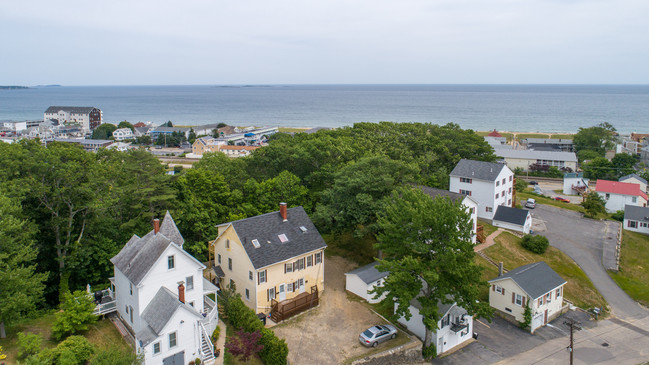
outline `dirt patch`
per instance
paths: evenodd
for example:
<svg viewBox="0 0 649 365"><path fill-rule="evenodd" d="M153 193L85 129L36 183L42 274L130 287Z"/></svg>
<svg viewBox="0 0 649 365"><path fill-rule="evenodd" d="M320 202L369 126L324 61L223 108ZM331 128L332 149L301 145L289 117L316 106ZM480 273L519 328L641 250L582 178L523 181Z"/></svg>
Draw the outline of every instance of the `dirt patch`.
<svg viewBox="0 0 649 365"><path fill-rule="evenodd" d="M345 273L355 268L355 264L341 257L330 257L325 260L325 289L321 297L320 306L308 312L288 320L272 329L277 336L286 340L289 348L289 360L291 364L338 364L343 363L345 359L362 355L372 350L361 345L358 340L360 332L375 324L386 323L361 303L348 300L345 290ZM390 340L378 346L387 348L390 346Z"/></svg>

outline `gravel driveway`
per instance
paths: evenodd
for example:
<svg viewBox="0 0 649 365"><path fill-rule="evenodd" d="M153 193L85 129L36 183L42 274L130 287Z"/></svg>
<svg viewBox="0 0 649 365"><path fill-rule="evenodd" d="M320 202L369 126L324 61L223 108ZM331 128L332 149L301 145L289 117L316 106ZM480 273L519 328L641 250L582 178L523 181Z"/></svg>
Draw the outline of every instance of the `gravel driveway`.
<svg viewBox="0 0 649 365"><path fill-rule="evenodd" d="M619 222L594 220L583 218L581 213L557 208L552 206L539 204L532 211L534 231L547 237L552 245L568 255L579 265L604 297L611 307L614 315L623 319L636 319L645 317L649 314L616 285L607 273L603 261L610 267L610 261L614 259L613 253L615 249L617 231L619 227Z"/></svg>
<svg viewBox="0 0 649 365"><path fill-rule="evenodd" d="M291 364L339 364L348 358L358 356L371 351L359 344L358 337L361 332L372 325L385 323L383 320L359 302L348 300L345 290L345 273L355 268L355 264L341 257L326 257L325 262L325 290L322 294L319 307L290 319L279 325L275 326L273 330L277 336L286 340L289 348L289 360ZM390 345L390 340L378 346L388 349Z"/></svg>

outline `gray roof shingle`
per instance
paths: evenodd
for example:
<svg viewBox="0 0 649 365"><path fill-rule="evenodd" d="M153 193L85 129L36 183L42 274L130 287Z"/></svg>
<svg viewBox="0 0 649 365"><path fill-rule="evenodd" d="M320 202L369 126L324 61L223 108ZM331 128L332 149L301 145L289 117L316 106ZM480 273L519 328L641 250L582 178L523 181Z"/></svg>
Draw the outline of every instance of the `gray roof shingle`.
<svg viewBox="0 0 649 365"><path fill-rule="evenodd" d="M153 230L141 238L135 235L131 238L118 254L111 258L111 261L133 284L138 285L156 261L169 245L174 244L178 246L179 250L183 251L181 246L184 241L177 229L168 211L161 225L160 233L155 234ZM175 240L181 240L177 243Z"/></svg>
<svg viewBox="0 0 649 365"><path fill-rule="evenodd" d="M161 332L178 308L183 307L200 319L201 317L193 307L179 301L178 296L166 287L161 287L153 298L146 307L142 313L141 318L145 321L148 326L144 326L136 335L136 338L146 344L149 343L159 336Z"/></svg>
<svg viewBox="0 0 649 365"><path fill-rule="evenodd" d="M493 220L505 222L519 225L523 226L526 222L529 211L523 209L515 208L504 206L498 206L495 214Z"/></svg>
<svg viewBox="0 0 649 365"><path fill-rule="evenodd" d="M303 254L328 247L314 225L302 207L287 208L287 221L283 221L278 211L236 221L231 223L255 269L257 269L290 259ZM279 234L285 234L289 241L282 243L279 238ZM255 239L258 240L260 247L256 249L251 241Z"/></svg>
<svg viewBox="0 0 649 365"><path fill-rule="evenodd" d="M449 175L451 176L472 178L490 181L495 181L501 171L505 166L504 164L498 163L461 159Z"/></svg>
<svg viewBox="0 0 649 365"><path fill-rule="evenodd" d="M93 109L97 109L94 107L83 107L63 106L51 106L44 112L47 113L58 113L58 111L62 110L69 113L90 113Z"/></svg>
<svg viewBox="0 0 649 365"><path fill-rule="evenodd" d="M433 198L440 196L450 198L453 202L462 201L465 197L465 195L441 189L433 188L425 186L417 186L421 191Z"/></svg>
<svg viewBox="0 0 649 365"><path fill-rule="evenodd" d="M645 184L647 184L647 182L645 179L638 175L634 173L627 175L620 177L618 181L623 182L626 180L634 178L641 182Z"/></svg>
<svg viewBox="0 0 649 365"><path fill-rule="evenodd" d="M624 219L628 219L636 221L649 222L649 207L642 207L630 205L625 205L624 214Z"/></svg>
<svg viewBox="0 0 649 365"><path fill-rule="evenodd" d="M378 271L375 266L379 263L377 261L372 263L356 269L345 274L346 275L356 275L367 284L369 284L377 280L388 276L389 272Z"/></svg>
<svg viewBox="0 0 649 365"><path fill-rule="evenodd" d="M489 281L490 283L504 279L509 278L515 281L518 286L534 299L535 299L566 283L566 281L561 277L544 262L538 262L521 266Z"/></svg>

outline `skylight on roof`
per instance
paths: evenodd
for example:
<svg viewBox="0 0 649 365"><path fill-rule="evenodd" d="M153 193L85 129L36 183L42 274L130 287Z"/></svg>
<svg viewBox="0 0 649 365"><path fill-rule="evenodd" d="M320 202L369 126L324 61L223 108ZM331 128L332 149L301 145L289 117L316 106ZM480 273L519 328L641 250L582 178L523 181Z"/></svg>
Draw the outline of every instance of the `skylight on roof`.
<svg viewBox="0 0 649 365"><path fill-rule="evenodd" d="M278 237L279 238L281 243L284 243L288 241L288 239L286 235L285 234L282 234L278 235Z"/></svg>
<svg viewBox="0 0 649 365"><path fill-rule="evenodd" d="M305 226L301 226L299 227L302 232L305 233L307 232L307 228Z"/></svg>
<svg viewBox="0 0 649 365"><path fill-rule="evenodd" d="M253 239L252 242L252 243L255 248L259 248L260 246L260 244L258 240L257 239Z"/></svg>

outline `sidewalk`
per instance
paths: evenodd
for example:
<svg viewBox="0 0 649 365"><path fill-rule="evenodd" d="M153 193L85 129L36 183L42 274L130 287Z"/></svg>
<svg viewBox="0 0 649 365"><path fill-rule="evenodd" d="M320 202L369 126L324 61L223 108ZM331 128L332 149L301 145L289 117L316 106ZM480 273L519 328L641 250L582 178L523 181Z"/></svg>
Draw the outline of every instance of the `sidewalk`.
<svg viewBox="0 0 649 365"><path fill-rule="evenodd" d="M223 365L224 361L224 347L226 339L226 325L219 317L218 326L220 328L219 337L215 344L215 348L220 349L220 355L213 360L212 365Z"/></svg>
<svg viewBox="0 0 649 365"><path fill-rule="evenodd" d="M626 322L615 318L599 322L596 327L589 329L583 329L574 333L574 364L604 364L619 365L645 363L649 358L649 332L644 329L649 328L649 316L640 320ZM541 363L550 364L569 363L569 353L567 349L569 342L568 336L549 341L528 351L501 361L496 364L532 364Z"/></svg>

